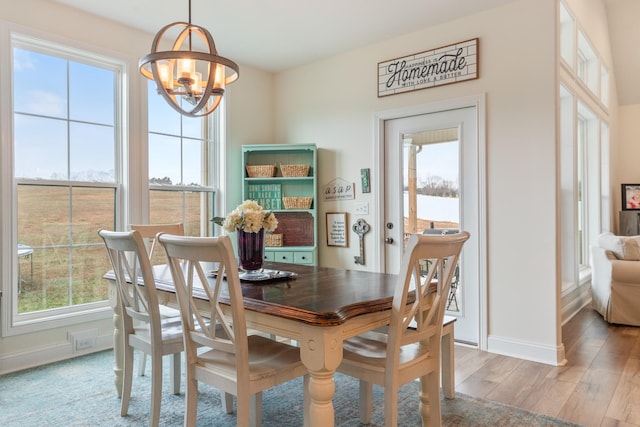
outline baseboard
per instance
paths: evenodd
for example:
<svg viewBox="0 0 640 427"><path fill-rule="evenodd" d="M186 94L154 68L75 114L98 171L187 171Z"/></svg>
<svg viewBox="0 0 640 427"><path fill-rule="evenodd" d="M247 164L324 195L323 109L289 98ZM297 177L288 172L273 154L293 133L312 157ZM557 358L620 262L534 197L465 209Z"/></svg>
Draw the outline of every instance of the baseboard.
<svg viewBox="0 0 640 427"><path fill-rule="evenodd" d="M493 336L488 336L488 351L490 352L546 364L554 366L561 366L566 363L565 356L565 349L563 344L556 346L551 346L503 337Z"/></svg>
<svg viewBox="0 0 640 427"><path fill-rule="evenodd" d="M0 375L23 370L79 356L109 349L113 347L113 334L96 337L94 346L85 350L74 351L73 343L67 342L36 348L31 348L27 351L13 353L0 356Z"/></svg>

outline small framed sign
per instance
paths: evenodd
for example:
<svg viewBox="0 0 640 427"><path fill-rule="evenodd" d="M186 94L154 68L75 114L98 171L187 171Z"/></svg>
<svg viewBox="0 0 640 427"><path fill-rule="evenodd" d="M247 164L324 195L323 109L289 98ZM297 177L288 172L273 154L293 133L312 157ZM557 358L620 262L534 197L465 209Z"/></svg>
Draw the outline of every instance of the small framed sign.
<svg viewBox="0 0 640 427"><path fill-rule="evenodd" d="M621 192L622 198L622 210L640 210L640 184L622 184Z"/></svg>
<svg viewBox="0 0 640 427"><path fill-rule="evenodd" d="M326 213L326 223L327 245L331 246L348 247L347 220L347 212L332 212L330 213Z"/></svg>

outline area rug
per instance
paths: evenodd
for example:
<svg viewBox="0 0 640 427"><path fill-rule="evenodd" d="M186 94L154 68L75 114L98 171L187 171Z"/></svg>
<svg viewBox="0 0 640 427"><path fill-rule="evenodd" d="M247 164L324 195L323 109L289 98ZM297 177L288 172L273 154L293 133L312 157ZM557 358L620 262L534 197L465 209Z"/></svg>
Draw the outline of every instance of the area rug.
<svg viewBox="0 0 640 427"><path fill-rule="evenodd" d="M105 351L15 373L0 376L0 427L24 426L86 427L93 426L143 426L148 424L150 385L149 371L144 377L134 376L132 397L128 416L120 417L120 400L116 396L113 380L113 351ZM572 423L502 404L457 393L455 399L442 399L443 425L448 427L469 426L515 427L576 426ZM302 380L298 379L263 392L263 427L302 426ZM358 427L362 425L358 418L358 382L352 378L337 374L334 404L337 427ZM200 385L197 426L235 427L235 416L221 410L219 391L205 385ZM182 426L184 411L184 389L181 395L171 395L167 366L163 391L160 424L164 426ZM419 385L414 382L403 387L399 394L399 426L420 426L417 391ZM383 388L374 387L374 409L371 427L383 426Z"/></svg>

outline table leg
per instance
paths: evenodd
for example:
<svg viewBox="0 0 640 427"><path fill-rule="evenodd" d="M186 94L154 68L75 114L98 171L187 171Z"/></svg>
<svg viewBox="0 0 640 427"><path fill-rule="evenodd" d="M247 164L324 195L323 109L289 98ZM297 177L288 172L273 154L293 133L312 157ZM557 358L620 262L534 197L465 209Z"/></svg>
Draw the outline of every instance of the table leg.
<svg viewBox="0 0 640 427"><path fill-rule="evenodd" d="M309 408L305 408L304 417L304 427L333 427L335 423L335 417L332 399L335 391L334 374L342 359L342 339L337 330L318 330L324 328L316 328L310 327L300 335L305 338L300 339L301 359L309 371L308 389L309 397Z"/></svg>
<svg viewBox="0 0 640 427"><path fill-rule="evenodd" d="M113 281L109 280L109 304L114 312L113 319L114 331L113 344L115 364L114 367L114 375L115 373L114 383L117 395L120 399L122 393L124 356L124 337L123 330L122 307L116 285Z"/></svg>

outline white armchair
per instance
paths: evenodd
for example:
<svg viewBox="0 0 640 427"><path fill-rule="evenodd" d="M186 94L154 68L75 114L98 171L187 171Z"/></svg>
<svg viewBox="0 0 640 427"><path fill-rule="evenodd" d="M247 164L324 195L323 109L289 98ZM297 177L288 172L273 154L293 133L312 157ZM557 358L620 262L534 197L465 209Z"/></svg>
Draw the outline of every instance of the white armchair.
<svg viewBox="0 0 640 427"><path fill-rule="evenodd" d="M609 323L640 326L640 236L617 236L610 233L604 233L598 237L598 245L591 247L592 285L592 305L603 317Z"/></svg>

